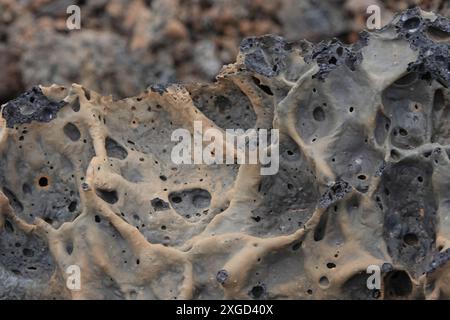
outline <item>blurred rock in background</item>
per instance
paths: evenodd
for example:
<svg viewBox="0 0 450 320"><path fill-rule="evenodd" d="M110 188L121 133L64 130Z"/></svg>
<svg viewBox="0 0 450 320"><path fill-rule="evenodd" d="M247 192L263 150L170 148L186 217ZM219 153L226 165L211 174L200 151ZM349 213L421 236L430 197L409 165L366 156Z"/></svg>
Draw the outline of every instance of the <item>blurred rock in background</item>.
<svg viewBox="0 0 450 320"><path fill-rule="evenodd" d="M450 2L443 0L383 0L200 0L33 0L0 0L0 103L4 103L24 90L38 84L48 85L55 83L68 85L76 82L105 94L112 94L116 98L135 95L153 83L211 81L223 65L234 61L240 41L247 36L267 34L278 34L292 41L306 39L314 42L329 38L336 37L345 42L354 42L365 25L367 17L366 10L370 4L380 5L383 24L388 23L395 12L418 5L423 9L434 11L446 16L450 15ZM74 4L81 7L81 30L71 30L66 29L67 7Z"/></svg>

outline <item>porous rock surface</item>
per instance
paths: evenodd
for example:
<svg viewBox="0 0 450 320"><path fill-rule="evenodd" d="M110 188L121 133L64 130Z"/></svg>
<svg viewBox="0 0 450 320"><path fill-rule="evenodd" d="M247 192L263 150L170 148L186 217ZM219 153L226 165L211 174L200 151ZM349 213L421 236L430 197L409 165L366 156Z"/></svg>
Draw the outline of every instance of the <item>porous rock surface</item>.
<svg viewBox="0 0 450 320"><path fill-rule="evenodd" d="M313 45L306 41L292 43L272 35L244 39L236 63L224 66L215 83L155 86L134 97L116 101L79 85L36 87L2 106L0 133L0 298L127 299L444 299L450 298L450 188L449 19L417 9L411 9L396 16L390 25L379 31L362 34L360 41L350 47L333 40ZM173 129L182 128L193 131L193 120L202 122L204 128L280 129L280 171L275 175L261 177L259 165L174 165L169 156L175 143L170 140ZM66 289L67 268L73 264L81 267L81 291ZM370 264L381 267L381 288L370 290L366 284Z"/></svg>

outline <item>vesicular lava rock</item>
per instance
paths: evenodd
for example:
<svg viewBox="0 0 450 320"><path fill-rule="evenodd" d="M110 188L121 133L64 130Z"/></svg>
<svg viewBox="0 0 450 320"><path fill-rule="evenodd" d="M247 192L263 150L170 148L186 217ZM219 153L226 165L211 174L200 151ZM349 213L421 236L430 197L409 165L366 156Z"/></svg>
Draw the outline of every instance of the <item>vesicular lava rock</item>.
<svg viewBox="0 0 450 320"><path fill-rule="evenodd" d="M450 298L449 276L450 220L450 188L449 20L414 8L395 17L392 23L380 31L364 34L359 43L348 47L335 40L314 45L307 42L289 43L280 37L268 36L243 40L236 64L224 66L214 84L154 86L138 96L117 101L75 85L70 88L56 86L36 88L3 106L0 133L0 298L205 299L209 298L292 299L326 298L333 299L439 299ZM179 127L193 131L193 121L222 131L228 128L280 129L280 171L274 176L261 176L259 165L174 165L170 157L172 147L171 132ZM71 264L81 267L81 291L71 291L65 286ZM380 266L382 281L381 289L367 289L368 266ZM40 117L47 106L52 110L52 118Z"/></svg>

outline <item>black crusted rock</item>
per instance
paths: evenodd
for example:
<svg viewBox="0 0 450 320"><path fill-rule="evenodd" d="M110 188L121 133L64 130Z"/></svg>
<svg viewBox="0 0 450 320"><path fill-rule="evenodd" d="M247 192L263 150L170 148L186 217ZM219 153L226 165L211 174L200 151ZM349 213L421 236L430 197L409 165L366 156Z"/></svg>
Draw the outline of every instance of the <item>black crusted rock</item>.
<svg viewBox="0 0 450 320"><path fill-rule="evenodd" d="M290 44L281 37L272 35L266 35L261 37L250 37L243 40L240 46L240 51L245 54L245 60L244 62L247 69L254 72L270 78L279 75L286 67L286 60L288 52L292 49Z"/></svg>
<svg viewBox="0 0 450 320"><path fill-rule="evenodd" d="M229 275L228 276L228 272L226 270L222 269L223 270L219 270L216 276L216 280L221 284L222 284L227 280Z"/></svg>
<svg viewBox="0 0 450 320"><path fill-rule="evenodd" d="M168 210L169 208L169 204L163 200L159 198L156 198L151 200L151 204L155 211L159 211Z"/></svg>
<svg viewBox="0 0 450 320"><path fill-rule="evenodd" d="M58 112L66 103L63 101L57 102L51 100L43 94L42 90L38 87L33 87L32 89L24 93L17 98L5 104L2 110L2 116L6 121L7 127L11 128L18 124L29 123L34 120L40 122L49 122L56 118Z"/></svg>
<svg viewBox="0 0 450 320"><path fill-rule="evenodd" d="M362 62L363 57L360 49L367 45L368 37L366 32L360 34L360 39L355 45L345 45L337 39L334 39L330 41L323 41L312 47L309 52L305 54L305 61L310 62L315 61L319 67L319 71L312 77L324 81L330 72L343 65L354 71L358 65Z"/></svg>
<svg viewBox="0 0 450 320"><path fill-rule="evenodd" d="M411 48L419 51L419 56L417 60L409 65L409 70L417 72L422 79L430 81L435 79L448 88L450 81L450 45L448 42L450 39L450 21L440 15L434 20L422 16L420 8L416 7L408 10L400 14L394 19L395 23L395 27L399 35L410 43Z"/></svg>
<svg viewBox="0 0 450 320"><path fill-rule="evenodd" d="M342 180L335 182L322 196L319 201L319 207L324 208L328 207L331 204L339 200L344 198L346 194L347 194L352 190L352 186L347 182Z"/></svg>
<svg viewBox="0 0 450 320"><path fill-rule="evenodd" d="M154 84L150 86L150 90L159 94L162 95L167 92L167 88L171 85L169 84Z"/></svg>

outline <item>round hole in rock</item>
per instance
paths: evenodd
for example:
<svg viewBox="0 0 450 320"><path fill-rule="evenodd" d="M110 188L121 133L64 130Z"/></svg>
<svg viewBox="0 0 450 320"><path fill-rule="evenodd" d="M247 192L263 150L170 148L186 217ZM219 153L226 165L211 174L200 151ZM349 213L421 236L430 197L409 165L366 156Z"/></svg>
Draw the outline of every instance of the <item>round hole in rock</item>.
<svg viewBox="0 0 450 320"><path fill-rule="evenodd" d="M33 250L28 248L24 248L22 251L24 256L28 257L32 257L34 256L34 252Z"/></svg>
<svg viewBox="0 0 450 320"><path fill-rule="evenodd" d="M71 103L71 107L74 112L78 112L80 109L80 104L79 99L77 96L76 99Z"/></svg>
<svg viewBox="0 0 450 320"><path fill-rule="evenodd" d="M251 289L250 293L253 298L258 299L265 293L265 287L262 285L256 285Z"/></svg>
<svg viewBox="0 0 450 320"><path fill-rule="evenodd" d="M399 129L399 134L402 136L407 136L408 134L407 130L406 130L402 128Z"/></svg>
<svg viewBox="0 0 450 320"><path fill-rule="evenodd" d="M126 149L116 141L113 139L109 137L108 136L105 140L105 147L107 152L107 156L111 158L116 158L122 160L124 160L128 155L128 153Z"/></svg>
<svg viewBox="0 0 450 320"><path fill-rule="evenodd" d="M412 233L408 233L404 235L403 240L407 245L412 246L416 245L418 242L418 238L416 234Z"/></svg>
<svg viewBox="0 0 450 320"><path fill-rule="evenodd" d="M334 263L327 263L327 268L332 269L336 268L336 264Z"/></svg>
<svg viewBox="0 0 450 320"><path fill-rule="evenodd" d="M390 298L401 297L408 296L412 291L412 283L410 278L407 272L402 270L395 270L390 272L385 276L384 281L385 297Z"/></svg>
<svg viewBox="0 0 450 320"><path fill-rule="evenodd" d="M349 111L351 114L354 110L354 108L352 107L351 108L350 106Z"/></svg>
<svg viewBox="0 0 450 320"><path fill-rule="evenodd" d="M316 107L313 111L313 116L314 120L319 121L319 122L324 121L326 116L325 117L325 112L322 107Z"/></svg>
<svg viewBox="0 0 450 320"><path fill-rule="evenodd" d="M417 180L420 182L423 182L423 177L419 176L418 178L417 176Z"/></svg>
<svg viewBox="0 0 450 320"><path fill-rule="evenodd" d="M329 285L329 280L326 276L322 276L319 280L319 285L324 288L328 287Z"/></svg>
<svg viewBox="0 0 450 320"><path fill-rule="evenodd" d="M47 187L49 185L49 181L47 177L40 177L38 181L39 186L42 187Z"/></svg>
<svg viewBox="0 0 450 320"><path fill-rule="evenodd" d="M70 212L74 212L75 211L77 206L77 202L75 201L73 201L69 204L68 209Z"/></svg>
<svg viewBox="0 0 450 320"><path fill-rule="evenodd" d="M71 140L73 141L77 141L80 139L81 135L81 134L77 126L72 123L68 122L63 128L63 131L66 136Z"/></svg>
<svg viewBox="0 0 450 320"><path fill-rule="evenodd" d="M367 177L364 175L358 175L358 179L361 180L366 180Z"/></svg>
<svg viewBox="0 0 450 320"><path fill-rule="evenodd" d="M70 255L72 254L73 250L73 245L72 243L68 243L66 246L66 252Z"/></svg>
<svg viewBox="0 0 450 320"><path fill-rule="evenodd" d="M403 27L410 32L412 32L416 31L418 27L419 27L421 22L420 18L416 17L412 17L403 22Z"/></svg>
<svg viewBox="0 0 450 320"><path fill-rule="evenodd" d="M256 222L257 222L261 221L261 217L259 216L255 216L257 217L250 217Z"/></svg>
<svg viewBox="0 0 450 320"><path fill-rule="evenodd" d="M427 35L435 41L440 42L445 41L449 41L450 39L450 32L448 31L443 30L440 28L434 26L430 26L427 30Z"/></svg>
<svg viewBox="0 0 450 320"><path fill-rule="evenodd" d="M151 204L155 211L161 211L169 209L169 204L163 200L159 198L155 198L151 200Z"/></svg>
<svg viewBox="0 0 450 320"><path fill-rule="evenodd" d="M189 217L195 217L199 210L209 207L211 200L211 195L207 190L198 188L188 189L186 190L173 192L169 194L169 200L173 208L177 213L186 218Z"/></svg>
<svg viewBox="0 0 450 320"><path fill-rule="evenodd" d="M113 204L117 202L118 200L118 196L116 191L114 190L111 191L107 190L100 189L96 189L96 193L101 199L110 204Z"/></svg>
<svg viewBox="0 0 450 320"><path fill-rule="evenodd" d="M392 149L390 153L390 156L393 157L391 158L395 160L399 158L400 157L400 153L397 151L393 149Z"/></svg>

